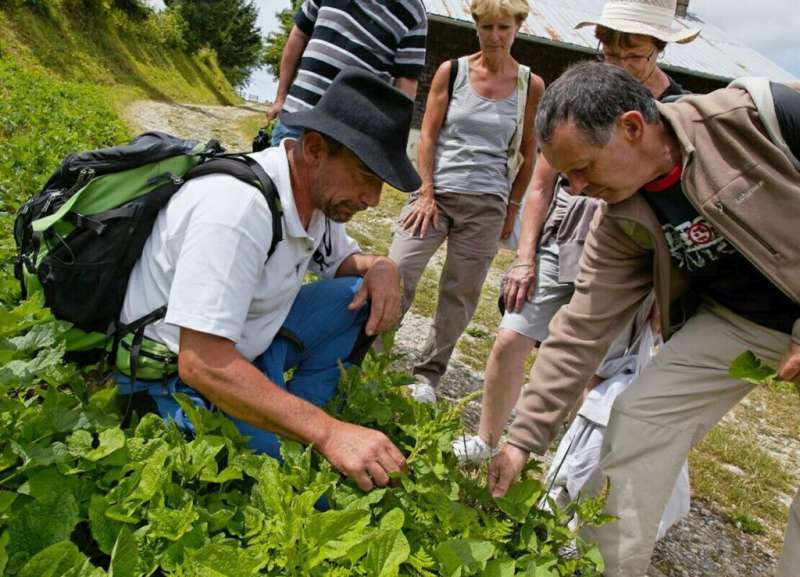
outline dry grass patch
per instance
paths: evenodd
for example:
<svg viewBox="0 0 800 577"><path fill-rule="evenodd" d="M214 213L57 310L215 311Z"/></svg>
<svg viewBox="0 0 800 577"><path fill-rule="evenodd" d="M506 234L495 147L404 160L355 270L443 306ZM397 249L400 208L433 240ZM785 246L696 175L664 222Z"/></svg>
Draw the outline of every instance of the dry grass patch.
<svg viewBox="0 0 800 577"><path fill-rule="evenodd" d="M800 404L800 396L795 391L782 389L776 386L759 386L754 389L708 436L692 454L690 475L694 494L716 502L735 524L745 531L758 534L760 524L767 544L777 550L781 548L789 505L800 481Z"/></svg>

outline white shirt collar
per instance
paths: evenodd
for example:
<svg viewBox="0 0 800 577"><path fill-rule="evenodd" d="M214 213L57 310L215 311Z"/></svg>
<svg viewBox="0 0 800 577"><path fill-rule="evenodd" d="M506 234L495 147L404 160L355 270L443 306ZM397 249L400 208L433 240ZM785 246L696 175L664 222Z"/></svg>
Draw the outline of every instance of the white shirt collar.
<svg viewBox="0 0 800 577"><path fill-rule="evenodd" d="M325 216L320 210L315 210L310 221L308 232L303 226L298 214L291 183L289 163L285 144L288 139L284 139L278 147L271 147L259 152L250 155L260 163L268 175L272 178L280 198L284 214L283 222L284 226L284 236L315 239L321 238L325 230Z"/></svg>

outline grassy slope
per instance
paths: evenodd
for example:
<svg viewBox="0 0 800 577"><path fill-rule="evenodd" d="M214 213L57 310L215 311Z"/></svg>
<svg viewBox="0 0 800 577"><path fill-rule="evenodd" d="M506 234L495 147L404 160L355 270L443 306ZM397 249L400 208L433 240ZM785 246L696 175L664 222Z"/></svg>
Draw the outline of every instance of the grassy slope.
<svg viewBox="0 0 800 577"><path fill-rule="evenodd" d="M216 64L213 54L188 55L181 50L158 44L159 32L151 22L131 22L123 13L86 13L73 10L50 9L49 14L3 5L0 9L0 46L5 54L0 53L3 58L12 58L25 65L44 69L62 79L89 83L113 89L113 97L120 102L137 98L215 104L233 104L241 101L227 82Z"/></svg>

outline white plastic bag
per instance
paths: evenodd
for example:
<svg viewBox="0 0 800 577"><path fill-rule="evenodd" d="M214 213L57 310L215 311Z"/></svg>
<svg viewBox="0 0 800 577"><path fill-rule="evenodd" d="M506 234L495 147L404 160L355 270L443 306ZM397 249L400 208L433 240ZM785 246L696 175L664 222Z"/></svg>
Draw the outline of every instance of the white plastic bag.
<svg viewBox="0 0 800 577"><path fill-rule="evenodd" d="M637 316L632 346L625 352L625 356L605 364L616 367L618 372L597 385L587 396L576 417L559 444L546 479L547 486L552 485L549 495L562 507L577 496L599 462L603 439L613 403L617 396L628 387L656 354L663 341L660 335L653 332L649 320L649 314ZM662 538L670 527L688 514L690 507L690 490L687 460L683 465L660 522L658 532L658 539ZM644 307L649 311L652 300L644 302Z"/></svg>

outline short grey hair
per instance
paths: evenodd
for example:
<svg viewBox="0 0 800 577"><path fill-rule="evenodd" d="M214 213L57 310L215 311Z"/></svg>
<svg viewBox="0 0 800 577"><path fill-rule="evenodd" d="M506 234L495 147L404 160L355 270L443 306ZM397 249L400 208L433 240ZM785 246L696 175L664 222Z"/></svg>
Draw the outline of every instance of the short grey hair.
<svg viewBox="0 0 800 577"><path fill-rule="evenodd" d="M574 122L584 135L588 144L595 146L605 146L610 140L616 120L624 113L630 111L639 111L648 123L653 124L659 121L660 117L654 98L649 90L629 73L620 67L604 63L586 62L571 66L566 72L547 88L538 106L535 121L535 130L538 143L549 143L557 126L570 120Z"/></svg>

